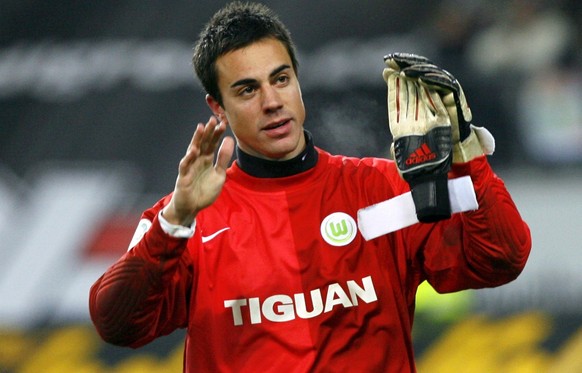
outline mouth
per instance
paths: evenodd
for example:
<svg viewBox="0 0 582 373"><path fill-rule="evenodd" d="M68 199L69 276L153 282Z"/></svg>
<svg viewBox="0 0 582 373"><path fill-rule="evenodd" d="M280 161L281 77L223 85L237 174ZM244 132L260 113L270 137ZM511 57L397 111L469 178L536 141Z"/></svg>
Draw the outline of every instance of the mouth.
<svg viewBox="0 0 582 373"><path fill-rule="evenodd" d="M263 130L267 130L267 131L276 129L281 127L285 125L290 122L290 119L287 118L279 121L270 123L263 128Z"/></svg>

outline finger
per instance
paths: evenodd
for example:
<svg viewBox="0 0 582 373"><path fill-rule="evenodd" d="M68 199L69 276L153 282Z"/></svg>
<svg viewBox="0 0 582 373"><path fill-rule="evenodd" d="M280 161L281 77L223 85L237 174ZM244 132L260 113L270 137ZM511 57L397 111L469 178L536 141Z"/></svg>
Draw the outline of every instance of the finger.
<svg viewBox="0 0 582 373"><path fill-rule="evenodd" d="M402 70L402 73L411 78L418 78L421 83L425 86L427 86L431 89L435 89L441 93L445 93L446 94L452 92L459 96L461 89L459 83L452 75L445 70L433 65L419 65L406 68Z"/></svg>
<svg viewBox="0 0 582 373"><path fill-rule="evenodd" d="M399 72L391 68L387 67L383 69L382 75L385 82L389 82L388 81L391 75L398 75L399 73Z"/></svg>
<svg viewBox="0 0 582 373"><path fill-rule="evenodd" d="M456 80L452 74L446 70L438 66L431 63L427 63L425 64L421 64L413 65L403 68L402 71L405 75L412 77L417 77L431 73L441 74L447 77L452 81Z"/></svg>
<svg viewBox="0 0 582 373"><path fill-rule="evenodd" d="M205 130L205 136L203 144L204 144L204 150L203 154L209 155L214 153L218 147L220 140L225 132L226 130L226 121L221 121L217 123L210 123Z"/></svg>
<svg viewBox="0 0 582 373"><path fill-rule="evenodd" d="M216 117L211 116L205 126L201 140L200 145L201 154L207 155L209 154L213 154L216 148L216 144L217 140L214 140L214 133L218 125L218 121Z"/></svg>
<svg viewBox="0 0 582 373"><path fill-rule="evenodd" d="M195 130L193 134L190 142L186 151L186 155L187 154L193 150L191 149L199 149L204 129L204 124L200 123L198 123Z"/></svg>
<svg viewBox="0 0 582 373"><path fill-rule="evenodd" d="M398 124L400 120L400 101L399 97L400 93L400 77L395 74L389 74L386 78L387 88L388 90L387 95L388 113L389 125L392 130L395 130L394 126Z"/></svg>
<svg viewBox="0 0 582 373"><path fill-rule="evenodd" d="M179 166L179 173L183 174L187 172L190 164L196 160L200 153L200 142L203 135L204 127L203 123L198 123L188 147L184 156L180 161Z"/></svg>
<svg viewBox="0 0 582 373"><path fill-rule="evenodd" d="M219 147L215 169L220 171L225 172L228 167L234 151L234 140L231 136L226 136L222 141L220 148Z"/></svg>
<svg viewBox="0 0 582 373"><path fill-rule="evenodd" d="M404 115L408 118L413 118L417 121L419 118L419 108L420 110L419 101L419 96L418 87L415 83L408 79L402 79L402 82L406 84L406 90L401 90L405 96L403 102L407 103L406 108L405 107L406 112Z"/></svg>
<svg viewBox="0 0 582 373"><path fill-rule="evenodd" d="M429 73L419 78L420 82L427 86L431 86L442 91L458 93L459 89L458 85L456 81L452 80L447 76L443 74L435 73Z"/></svg>
<svg viewBox="0 0 582 373"><path fill-rule="evenodd" d="M421 97L423 101L424 101L426 106L433 115L437 112L437 107L435 103L435 102L431 96L431 92L427 87L423 86L421 88Z"/></svg>
<svg viewBox="0 0 582 373"><path fill-rule="evenodd" d="M408 77L412 78L416 78L421 77L427 74L434 73L442 73L442 70L435 65L429 64L421 64L417 65L411 66L402 69L402 73Z"/></svg>
<svg viewBox="0 0 582 373"><path fill-rule="evenodd" d="M222 121L220 121L214 130L211 141L215 144L217 145L220 139L225 132L226 130L226 122Z"/></svg>
<svg viewBox="0 0 582 373"><path fill-rule="evenodd" d="M384 56L384 60L387 66L396 69L402 69L411 66L419 64L433 64L428 58L418 55L409 53L392 53Z"/></svg>
<svg viewBox="0 0 582 373"><path fill-rule="evenodd" d="M447 122L446 118L448 115L446 108L440 96L436 91L428 89L427 87L423 87L423 98L433 115L434 115L442 119L438 122L441 123L443 120Z"/></svg>

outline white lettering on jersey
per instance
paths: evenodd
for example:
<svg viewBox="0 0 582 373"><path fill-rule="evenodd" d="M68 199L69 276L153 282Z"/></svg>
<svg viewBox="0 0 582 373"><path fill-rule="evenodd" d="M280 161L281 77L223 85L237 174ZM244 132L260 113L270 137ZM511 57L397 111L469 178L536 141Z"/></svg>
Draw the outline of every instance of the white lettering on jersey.
<svg viewBox="0 0 582 373"><path fill-rule="evenodd" d="M241 307L247 305L247 300L245 299L240 299L236 300L228 300L224 301L224 304L225 308L232 308L233 317L234 321L234 325L242 325L243 321L242 316Z"/></svg>
<svg viewBox="0 0 582 373"><path fill-rule="evenodd" d="M297 314L300 318L305 319L314 317L322 313L323 309L323 303L320 289L316 289L311 291L311 299L313 307L313 311L308 311L306 307L305 294L298 293L294 295L295 305Z"/></svg>
<svg viewBox="0 0 582 373"><path fill-rule="evenodd" d="M250 298L249 300L250 314L251 324L256 324L261 322L261 312L260 307L259 298ZM241 323L242 325L242 320Z"/></svg>
<svg viewBox="0 0 582 373"><path fill-rule="evenodd" d="M377 296L371 276L362 278L362 287L355 281L351 280L346 282L347 293L339 283L330 284L327 288L324 305L321 289L315 289L310 292L312 310L307 309L305 294L297 293L292 296L281 294L269 296L261 303L260 298L256 297L245 299L224 300L224 308L231 308L234 325L239 326L244 324L244 312L246 311L251 324L261 323L264 318L273 322L284 322L293 320L297 317L305 320L331 311L337 306L349 307L358 306L360 300L367 303L377 302Z"/></svg>
<svg viewBox="0 0 582 373"><path fill-rule="evenodd" d="M289 321L295 319L295 314L293 306L293 302L292 298L286 295L274 295L269 297L263 302L262 309L263 315L269 320L275 322L280 322Z"/></svg>
<svg viewBox="0 0 582 373"><path fill-rule="evenodd" d="M329 285L326 299L324 312L330 312L334 306L339 305L343 305L345 308L352 307L353 304L339 284L338 283Z"/></svg>

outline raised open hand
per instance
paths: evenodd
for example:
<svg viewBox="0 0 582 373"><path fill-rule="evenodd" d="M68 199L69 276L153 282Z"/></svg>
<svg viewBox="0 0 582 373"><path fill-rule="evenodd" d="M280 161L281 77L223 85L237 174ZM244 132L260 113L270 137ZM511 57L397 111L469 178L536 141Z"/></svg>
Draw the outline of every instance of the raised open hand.
<svg viewBox="0 0 582 373"><path fill-rule="evenodd" d="M188 226L192 223L197 213L214 202L222 189L226 176L226 171L234 150L234 139L228 136L223 139L215 159L215 153L220 140L226 129L226 124L218 121L215 117L211 117L206 124L199 123L194 133L191 141L184 156L179 163L179 171L171 201L164 209L163 215L170 223Z"/></svg>

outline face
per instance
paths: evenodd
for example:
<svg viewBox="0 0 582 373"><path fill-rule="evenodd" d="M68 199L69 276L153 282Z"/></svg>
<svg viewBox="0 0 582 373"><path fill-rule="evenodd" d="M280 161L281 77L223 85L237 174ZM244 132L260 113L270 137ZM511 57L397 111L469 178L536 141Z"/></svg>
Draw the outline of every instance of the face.
<svg viewBox="0 0 582 373"><path fill-rule="evenodd" d="M305 139L303 133L303 126L305 118L305 111L299 83L286 49L280 41L268 37L246 47L232 51L218 58L216 62L218 77L218 85L223 101L222 107L213 97L207 96L207 102L214 114L227 122L237 140L238 147L248 154L267 159L284 160L296 157L305 147Z"/></svg>

